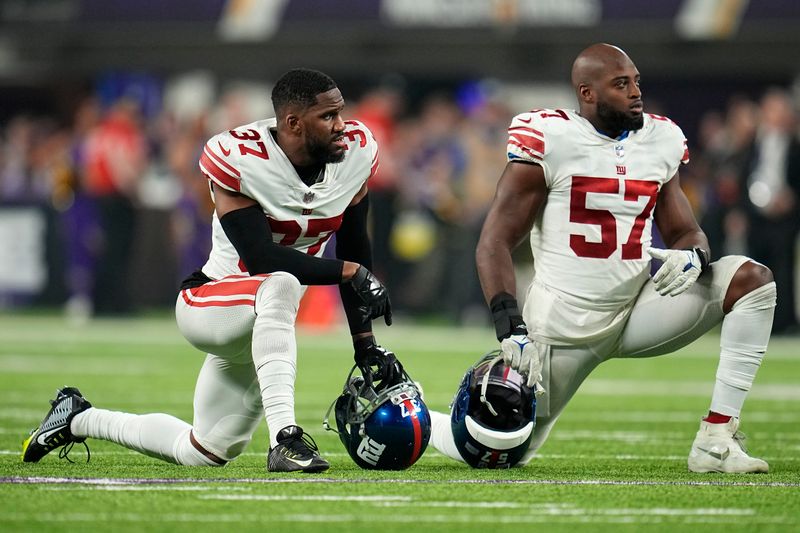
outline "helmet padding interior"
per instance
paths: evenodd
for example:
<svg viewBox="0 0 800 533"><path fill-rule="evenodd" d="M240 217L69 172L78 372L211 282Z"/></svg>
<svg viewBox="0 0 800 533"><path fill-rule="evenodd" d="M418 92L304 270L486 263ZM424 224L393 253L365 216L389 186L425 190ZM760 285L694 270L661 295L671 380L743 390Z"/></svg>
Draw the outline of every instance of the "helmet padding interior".
<svg viewBox="0 0 800 533"><path fill-rule="evenodd" d="M502 361L490 361L489 364L478 364L474 369L469 389L469 399L468 414L476 421L487 428L502 431L512 431L520 429L530 422L533 414L533 391L525 385L522 377L517 373L508 369ZM481 401L481 388L486 372L490 373L485 395L486 401Z"/></svg>
<svg viewBox="0 0 800 533"><path fill-rule="evenodd" d="M480 395L478 390L470 394L469 413L476 421L491 429L502 431L510 431L518 429L531 421L531 406L529 401L526 406L521 392L504 386L490 383L487 389L486 396L498 415L493 414L485 403L481 402Z"/></svg>

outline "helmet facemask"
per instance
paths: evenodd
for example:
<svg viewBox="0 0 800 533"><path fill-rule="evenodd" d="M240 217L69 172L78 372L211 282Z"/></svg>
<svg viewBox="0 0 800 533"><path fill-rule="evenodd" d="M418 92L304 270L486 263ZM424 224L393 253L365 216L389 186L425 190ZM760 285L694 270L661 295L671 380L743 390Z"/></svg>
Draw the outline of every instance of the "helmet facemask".
<svg viewBox="0 0 800 533"><path fill-rule="evenodd" d="M336 432L353 460L362 468L399 470L407 468L419 459L427 446L430 435L430 416L417 387L403 370L403 379L390 386L380 383L372 387L362 376L354 375L358 367L354 366L347 378L342 393L329 408L323 423L325 428ZM328 422L333 409L336 421L336 428L332 428Z"/></svg>

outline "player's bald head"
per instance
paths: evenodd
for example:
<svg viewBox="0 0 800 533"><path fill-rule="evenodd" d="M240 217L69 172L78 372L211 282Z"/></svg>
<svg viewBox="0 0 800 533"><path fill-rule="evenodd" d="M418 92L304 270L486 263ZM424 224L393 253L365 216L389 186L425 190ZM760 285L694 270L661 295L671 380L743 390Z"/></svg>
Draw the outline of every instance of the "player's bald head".
<svg viewBox="0 0 800 533"><path fill-rule="evenodd" d="M579 106L579 113L593 124L595 128L615 137L625 130L634 131L643 127L643 105L640 84L640 76L637 68L625 52L618 47L603 43L597 43L586 48L575 59L572 70L572 80Z"/></svg>
<svg viewBox="0 0 800 533"><path fill-rule="evenodd" d="M579 54L573 63L571 77L573 88L578 92L580 85L590 85L599 80L610 71L616 71L633 64L631 60L623 50L616 46L604 43L597 43L586 48Z"/></svg>

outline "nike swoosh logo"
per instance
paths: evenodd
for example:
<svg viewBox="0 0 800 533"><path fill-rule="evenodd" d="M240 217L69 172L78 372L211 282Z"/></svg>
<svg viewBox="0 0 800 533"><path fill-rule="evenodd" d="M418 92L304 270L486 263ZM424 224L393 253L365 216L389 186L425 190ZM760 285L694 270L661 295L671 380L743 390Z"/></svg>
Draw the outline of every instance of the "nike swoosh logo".
<svg viewBox="0 0 800 533"><path fill-rule="evenodd" d="M519 118L520 121L525 123L529 123L533 120L531 118L525 119Z"/></svg>
<svg viewBox="0 0 800 533"><path fill-rule="evenodd" d="M222 143L218 141L218 145L224 156L227 157L230 155L231 151L230 149L226 150L225 150L221 144Z"/></svg>
<svg viewBox="0 0 800 533"><path fill-rule="evenodd" d="M705 453L718 460L723 461L729 456L730 451L727 447L724 452L720 453L714 452L713 451L698 447L698 450Z"/></svg>
<svg viewBox="0 0 800 533"><path fill-rule="evenodd" d="M43 445L47 445L47 438L51 435L60 431L63 428L58 428L45 432L43 432L38 435L36 440L38 444Z"/></svg>
<svg viewBox="0 0 800 533"><path fill-rule="evenodd" d="M303 467L306 467L310 465L312 461L312 459L306 460L304 461L292 458L289 458L291 461Z"/></svg>

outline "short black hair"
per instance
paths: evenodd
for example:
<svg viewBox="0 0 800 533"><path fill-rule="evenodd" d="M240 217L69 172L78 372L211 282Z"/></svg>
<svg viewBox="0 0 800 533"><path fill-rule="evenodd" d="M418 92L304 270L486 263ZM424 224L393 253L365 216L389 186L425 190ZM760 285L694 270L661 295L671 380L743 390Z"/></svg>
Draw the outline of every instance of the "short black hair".
<svg viewBox="0 0 800 533"><path fill-rule="evenodd" d="M305 68L297 68L288 71L277 81L272 91L271 98L276 115L281 114L284 108L289 105L299 105L304 109L316 104L317 95L338 87L331 77L319 71Z"/></svg>

